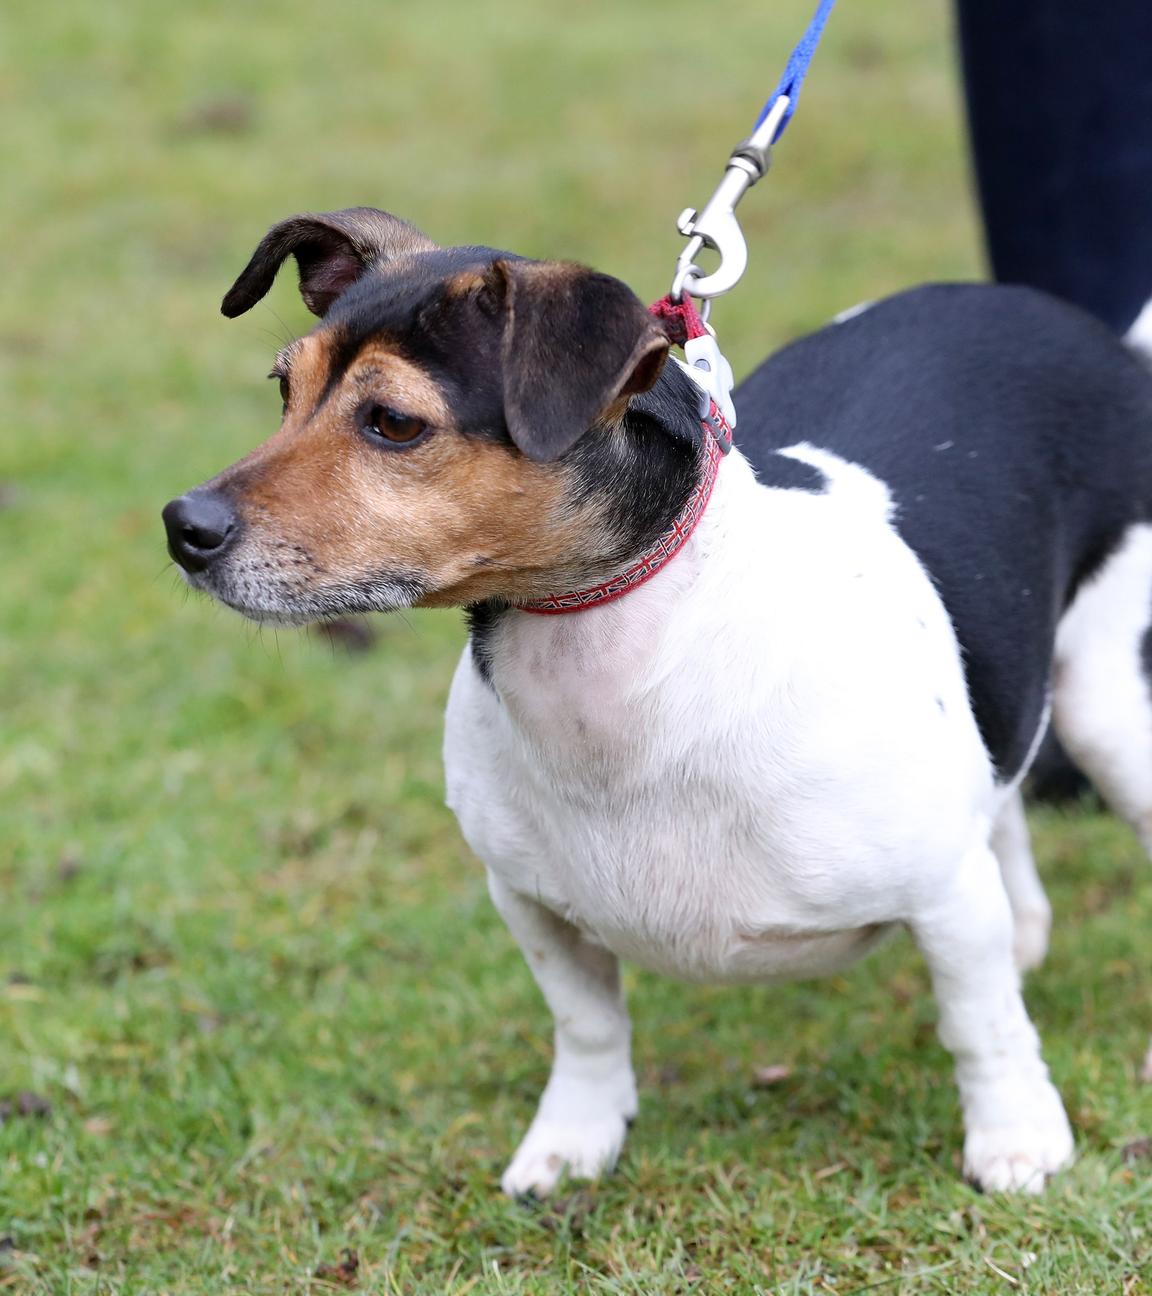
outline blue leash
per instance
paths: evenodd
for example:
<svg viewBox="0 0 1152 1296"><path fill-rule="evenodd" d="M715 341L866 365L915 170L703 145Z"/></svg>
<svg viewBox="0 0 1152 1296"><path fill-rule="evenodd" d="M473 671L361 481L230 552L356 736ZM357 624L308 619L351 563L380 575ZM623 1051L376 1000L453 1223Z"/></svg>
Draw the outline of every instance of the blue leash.
<svg viewBox="0 0 1152 1296"><path fill-rule="evenodd" d="M812 19L789 58L780 81L758 117L751 135L733 150L721 182L701 213L688 208L677 221L679 232L690 240L678 260L669 298L677 306L686 294L707 301L728 291L741 278L747 263L747 248L734 211L745 191L764 176L769 167L772 145L780 138L792 118L800 88L807 74L835 0L818 0ZM693 260L702 248L710 248L720 254L720 266L708 275Z"/></svg>
<svg viewBox="0 0 1152 1296"><path fill-rule="evenodd" d="M724 415L729 427L735 426L735 410L732 403L732 370L720 350L714 332L707 323L710 300L730 290L741 277L747 264L747 247L734 210L747 189L763 177L770 164L772 148L791 120L799 93L835 0L818 0L813 17L791 55L775 91L764 106L749 137L734 148L720 183L702 212L686 209L676 224L688 242L680 256L669 294L651 308L669 327L668 337L684 347L687 371ZM707 274L694 261L704 247L719 253L720 265ZM702 301L702 312L698 314L691 298Z"/></svg>
<svg viewBox="0 0 1152 1296"><path fill-rule="evenodd" d="M768 116L777 100L782 96L787 96L789 103L772 140L773 144L780 138L791 119L801 87L819 43L828 17L836 0L819 0L815 12L806 30L790 56L776 89L766 103L756 121L754 129L759 127Z"/></svg>

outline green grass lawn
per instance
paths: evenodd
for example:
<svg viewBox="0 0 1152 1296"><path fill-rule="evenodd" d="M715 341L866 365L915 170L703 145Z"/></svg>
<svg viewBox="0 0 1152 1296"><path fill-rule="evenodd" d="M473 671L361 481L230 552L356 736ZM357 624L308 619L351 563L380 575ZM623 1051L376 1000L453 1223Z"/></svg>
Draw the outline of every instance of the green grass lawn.
<svg viewBox="0 0 1152 1296"><path fill-rule="evenodd" d="M496 1182L547 1074L550 1029L544 1009L441 800L440 714L463 627L453 613L380 620L376 650L354 657L311 635L261 632L184 592L164 554L158 509L274 430L279 404L264 376L275 346L310 322L287 281L251 316L223 321L218 300L268 224L295 211L374 203L413 219L435 237L595 262L652 298L665 290L679 245L673 217L710 193L729 146L745 132L807 16L810 0L642 3L246 3L59 0L6 6L0 38L5 255L0 351L5 413L0 433L0 1113L0 1289L24 1293L476 1293L1145 1292L1152 1257L1152 1099L1134 1075L1152 1020L1152 886L1134 841L1104 816L1040 817L1037 844L1058 914L1054 950L1027 993L1080 1138L1080 1162L1040 1200L985 1199L959 1181L959 1113L920 958L900 940L848 978L765 990L686 988L641 974L631 977L643 1110L616 1175L535 1209L503 1200ZM746 201L752 268L715 317L737 369L841 307L918 280L979 274L944 5L938 0L871 0L840 7L771 178ZM758 1088L757 1071L787 1066L786 1079Z"/></svg>

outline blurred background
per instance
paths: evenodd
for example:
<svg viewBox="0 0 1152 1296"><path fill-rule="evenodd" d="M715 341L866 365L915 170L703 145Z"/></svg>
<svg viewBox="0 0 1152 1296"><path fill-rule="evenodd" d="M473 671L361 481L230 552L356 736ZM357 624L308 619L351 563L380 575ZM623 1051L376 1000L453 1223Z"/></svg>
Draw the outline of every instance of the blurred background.
<svg viewBox="0 0 1152 1296"><path fill-rule="evenodd" d="M375 204L413 221L434 238L586 262L626 279L646 301L666 292L679 246L677 212L704 203L810 16L810 0L564 4L549 0L461 3L59 0L6 8L0 52L5 249L0 334L0 880L0 1289L36 1292L368 1289L383 1291L838 1291L951 1265L943 1291L987 1291L985 1253L1011 1272L1103 1290L1149 1252L1128 1224L1141 1190L1124 1152L1148 1118L1130 1081L1152 1008L1152 971L1138 950L1152 907L1136 847L1113 822L1091 815L1041 818L1038 850L1058 908L1056 945L1029 998L1087 1152L1069 1187L1039 1207L978 1201L957 1180L958 1118L918 958L900 942L849 979L768 990L704 990L634 976L638 1066L648 1105L619 1176L533 1214L501 1201L494 1186L546 1071L548 1025L529 978L441 801L440 714L464 627L455 613L397 615L343 639L257 629L186 592L165 554L159 508L276 429L280 401L264 377L277 347L312 326L289 272L252 314L226 322L218 303L268 225L297 211ZM950 11L943 0L873 0L838 7L770 176L740 208L752 255L747 276L713 316L739 376L774 346L855 303L920 281L983 275L962 127Z"/></svg>

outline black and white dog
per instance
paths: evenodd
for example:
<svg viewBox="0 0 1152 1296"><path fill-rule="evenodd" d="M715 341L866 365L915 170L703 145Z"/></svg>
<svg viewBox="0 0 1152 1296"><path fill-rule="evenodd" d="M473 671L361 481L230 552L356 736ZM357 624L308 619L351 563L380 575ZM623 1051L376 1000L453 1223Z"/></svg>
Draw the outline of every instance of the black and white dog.
<svg viewBox="0 0 1152 1296"><path fill-rule="evenodd" d="M387 213L356 210L287 220L270 231L224 302L230 316L253 306L290 253L298 259L303 296L322 322L276 360L285 406L282 429L243 460L165 509L171 551L190 582L252 618L301 623L351 610L467 606L473 632L450 693L445 751L449 801L555 1017L555 1063L536 1116L502 1180L507 1192L550 1191L564 1172L593 1177L613 1165L637 1105L618 959L693 980L755 981L814 975L845 966L903 924L927 958L965 1110L965 1172L984 1188L1036 1190L1073 1156L1072 1134L1020 996L1020 970L1043 957L1049 924L1017 788L1051 714L1063 742L1152 849L1152 376L1129 350L1083 313L1026 289L927 286L878 304L775 354L737 390L738 447L722 461L693 378L670 362L664 331L622 283L576 266L530 261L482 247L443 249Z"/></svg>

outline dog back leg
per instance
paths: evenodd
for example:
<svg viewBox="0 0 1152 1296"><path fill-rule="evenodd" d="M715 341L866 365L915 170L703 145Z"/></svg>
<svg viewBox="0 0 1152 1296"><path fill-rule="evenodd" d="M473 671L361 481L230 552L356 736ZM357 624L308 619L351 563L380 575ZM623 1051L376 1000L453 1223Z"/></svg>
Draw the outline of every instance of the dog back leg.
<svg viewBox="0 0 1152 1296"><path fill-rule="evenodd" d="M1062 742L1113 810L1136 829L1147 851L1152 855L1152 557L1152 525L1133 526L1124 543L1080 591L1061 624L1057 639L1052 718Z"/></svg>
<svg viewBox="0 0 1152 1296"><path fill-rule="evenodd" d="M1014 926L1014 951L1017 968L1026 971L1040 965L1047 951L1051 924L1051 908L1036 870L1022 796L1014 790L994 822L991 841L1011 907Z"/></svg>
<svg viewBox="0 0 1152 1296"><path fill-rule="evenodd" d="M1019 975L1013 953L1013 917L997 859L986 845L969 850L946 889L933 895L911 922L913 933L928 962L940 1011L939 1035L954 1058L965 1124L964 1167L965 1175L984 1190L1040 1192L1049 1176L1072 1160L1073 1142L1066 1115L1041 1056L1038 1038L1021 998Z"/></svg>
<svg viewBox="0 0 1152 1296"><path fill-rule="evenodd" d="M1113 810L1132 825L1152 858L1152 525L1134 526L1126 541L1078 595L1060 627L1057 644L1053 718L1061 740ZM1143 1079L1152 1083L1152 1045L1141 1070Z"/></svg>
<svg viewBox="0 0 1152 1296"><path fill-rule="evenodd" d="M494 903L520 947L554 1016L554 1063L534 1120L501 1180L504 1191L513 1196L550 1193L565 1172L576 1178L591 1179L612 1168L623 1144L628 1121L637 1113L637 1095L630 1057L630 1024L621 987L617 957L602 947L591 943L575 928L533 900L511 890L490 872L489 887Z"/></svg>

